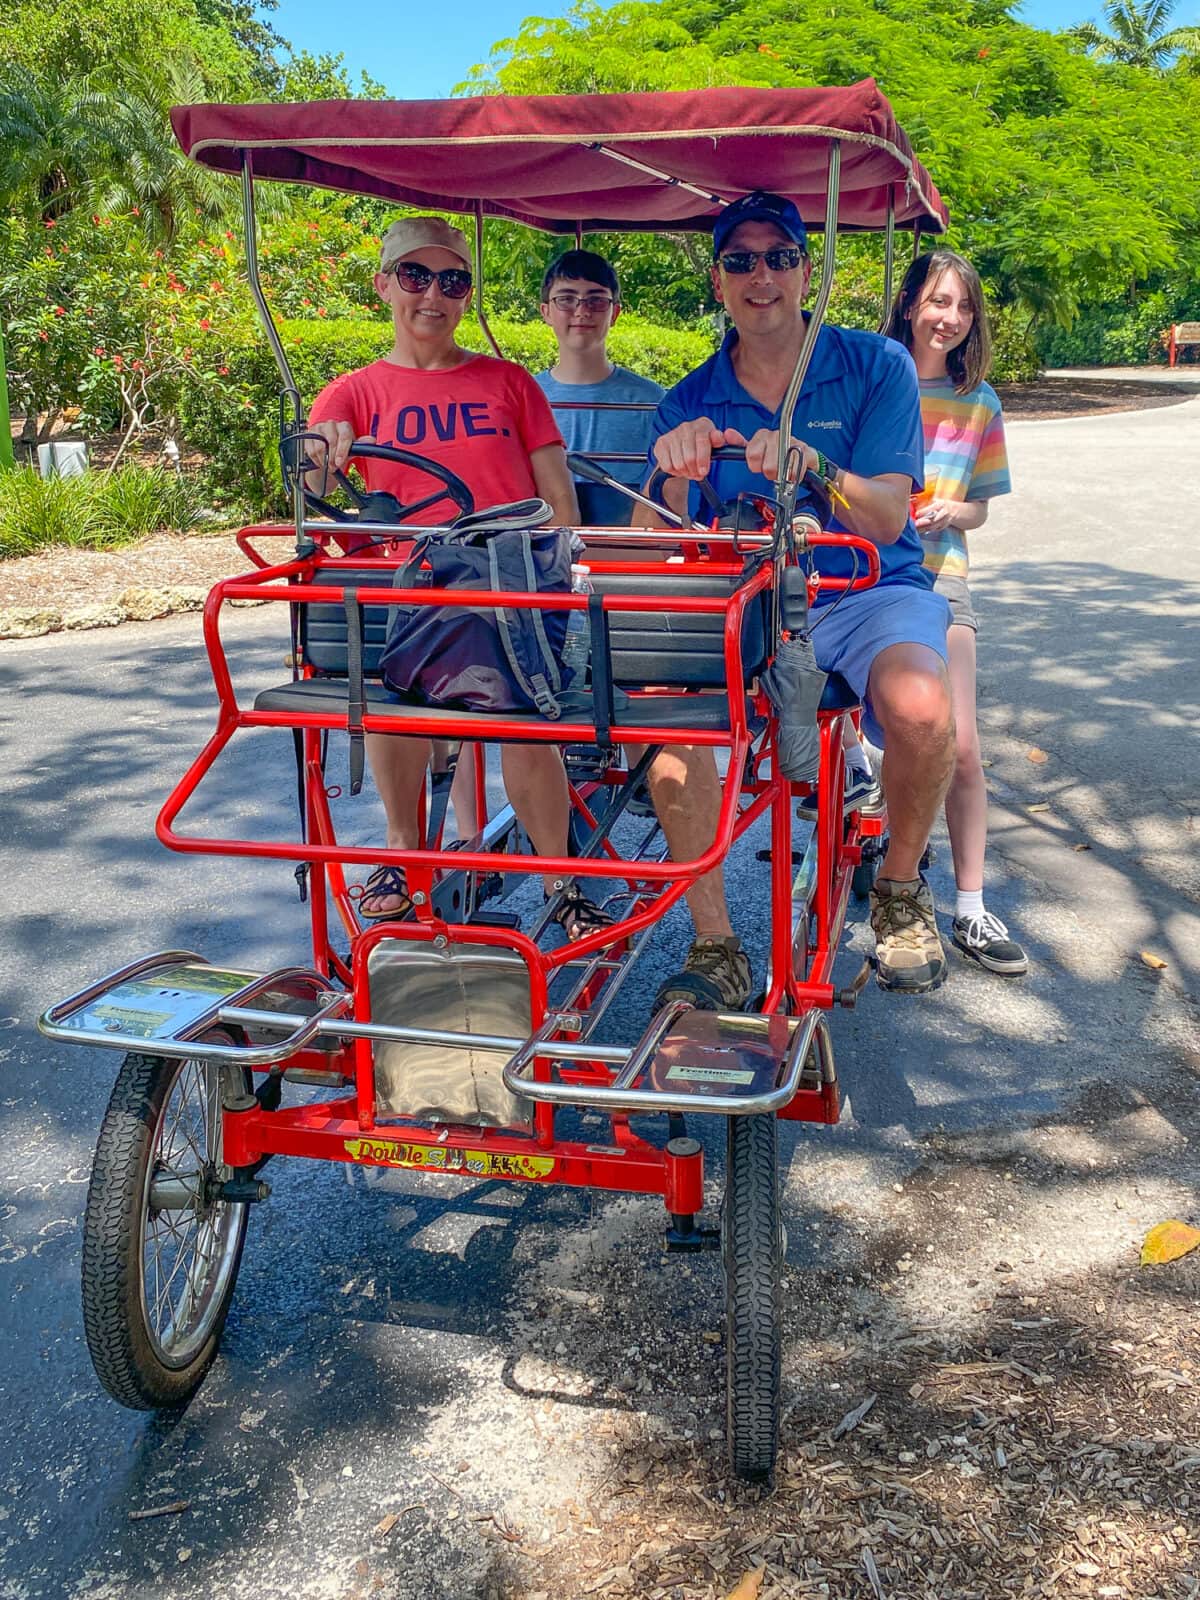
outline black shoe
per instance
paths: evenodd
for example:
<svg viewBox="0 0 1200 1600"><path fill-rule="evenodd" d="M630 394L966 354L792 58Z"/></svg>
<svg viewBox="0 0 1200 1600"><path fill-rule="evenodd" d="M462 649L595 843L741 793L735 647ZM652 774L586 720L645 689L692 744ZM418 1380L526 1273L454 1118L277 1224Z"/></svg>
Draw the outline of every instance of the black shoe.
<svg viewBox="0 0 1200 1600"><path fill-rule="evenodd" d="M990 972L1009 977L1024 975L1028 970L1028 960L1022 947L1010 938L1006 925L995 915L985 910L981 915L954 919L952 926L953 943L966 955Z"/></svg>
<svg viewBox="0 0 1200 1600"><path fill-rule="evenodd" d="M883 803L883 793L878 779L873 773L848 764L845 770L843 811L860 811L866 814L877 814ZM816 792L799 800L796 807L797 816L803 820L815 821L817 816L817 797Z"/></svg>
<svg viewBox="0 0 1200 1600"><path fill-rule="evenodd" d="M691 947L683 970L665 981L658 991L653 1008L656 1013L674 1000L688 1000L697 1009L715 1011L739 1011L744 1009L753 991L750 963L736 936L711 936L696 940Z"/></svg>

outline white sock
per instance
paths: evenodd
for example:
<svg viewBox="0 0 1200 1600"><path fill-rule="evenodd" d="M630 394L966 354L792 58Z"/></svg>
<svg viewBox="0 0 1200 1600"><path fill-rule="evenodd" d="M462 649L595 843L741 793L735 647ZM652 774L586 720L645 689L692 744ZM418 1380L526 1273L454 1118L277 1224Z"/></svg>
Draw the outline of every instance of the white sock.
<svg viewBox="0 0 1200 1600"><path fill-rule="evenodd" d="M982 916L984 912L984 902L983 891L964 891L960 889L956 891L956 918L962 920Z"/></svg>
<svg viewBox="0 0 1200 1600"><path fill-rule="evenodd" d="M852 744L845 746L845 759L848 765L870 775L871 769L869 759L862 745L857 740Z"/></svg>

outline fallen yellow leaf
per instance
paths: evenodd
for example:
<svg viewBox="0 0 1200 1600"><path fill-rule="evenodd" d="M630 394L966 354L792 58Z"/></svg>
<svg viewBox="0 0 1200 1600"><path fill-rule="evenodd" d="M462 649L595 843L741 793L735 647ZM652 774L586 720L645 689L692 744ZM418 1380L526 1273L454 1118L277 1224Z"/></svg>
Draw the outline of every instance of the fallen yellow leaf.
<svg viewBox="0 0 1200 1600"><path fill-rule="evenodd" d="M1027 752L1027 758L1031 763L1038 764L1043 764L1047 762L1049 758L1046 752L1037 747L1031 747Z"/></svg>
<svg viewBox="0 0 1200 1600"><path fill-rule="evenodd" d="M765 1566L746 1572L738 1582L734 1589L727 1595L726 1600L757 1600L765 1575Z"/></svg>
<svg viewBox="0 0 1200 1600"><path fill-rule="evenodd" d="M1166 968L1168 964L1165 960L1152 952L1146 951L1140 951L1140 958L1144 965L1153 970L1162 970Z"/></svg>
<svg viewBox="0 0 1200 1600"><path fill-rule="evenodd" d="M1200 1230L1177 1219L1171 1219L1155 1225L1148 1233L1143 1243L1140 1260L1142 1266L1153 1264L1166 1264L1179 1258L1200 1246Z"/></svg>
<svg viewBox="0 0 1200 1600"><path fill-rule="evenodd" d="M1027 808L1028 812L1032 814L1048 812L1051 809L1049 803L1041 802L1032 804Z"/></svg>
<svg viewBox="0 0 1200 1600"><path fill-rule="evenodd" d="M1090 843L1085 841L1075 843L1072 848L1075 853L1090 851L1092 847Z"/></svg>

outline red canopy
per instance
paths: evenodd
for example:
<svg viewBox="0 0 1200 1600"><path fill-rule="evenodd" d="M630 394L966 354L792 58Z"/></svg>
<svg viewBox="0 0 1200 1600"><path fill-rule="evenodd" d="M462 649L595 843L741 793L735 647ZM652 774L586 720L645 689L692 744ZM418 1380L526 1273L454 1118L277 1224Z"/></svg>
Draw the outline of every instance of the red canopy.
<svg viewBox="0 0 1200 1600"><path fill-rule="evenodd" d="M188 106L172 110L172 123L183 150L216 171L240 172L242 150L250 153L254 176L372 195L416 208L505 216L549 232L644 230L708 230L721 204L760 187L791 197L810 226L823 226L829 141L842 141L840 229L883 229L891 191L897 224L940 234L949 220L941 198L873 79L845 88L771 89L719 88L680 92L468 98L433 101L356 101Z"/></svg>

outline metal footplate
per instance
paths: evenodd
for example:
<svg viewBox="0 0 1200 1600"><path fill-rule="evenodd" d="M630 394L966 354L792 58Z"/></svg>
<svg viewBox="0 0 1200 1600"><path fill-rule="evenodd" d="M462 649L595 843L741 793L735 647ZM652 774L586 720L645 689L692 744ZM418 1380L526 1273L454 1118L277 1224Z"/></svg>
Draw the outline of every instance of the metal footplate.
<svg viewBox="0 0 1200 1600"><path fill-rule="evenodd" d="M800 1089L819 1090L833 1083L833 1059L818 1012L813 1011L800 1018L700 1011L679 1000L659 1013L607 1086L563 1080L561 1071L546 1082L535 1077L537 1061L562 1062L564 1048L550 1037L562 1022L556 1015L511 1058L504 1071L505 1085L515 1094L553 1104L660 1113L670 1111L741 1115L776 1112L786 1106Z"/></svg>
<svg viewBox="0 0 1200 1600"><path fill-rule="evenodd" d="M236 1061L246 1066L268 1066L286 1059L315 1040L326 1022L342 1014L350 1003L349 994L331 991L327 980L312 970L290 966L265 974L215 967L194 952L165 951L125 966L45 1011L37 1022L41 1033L58 1040L179 1058ZM240 1027L246 1044L222 1042L211 1035L231 1024Z"/></svg>

